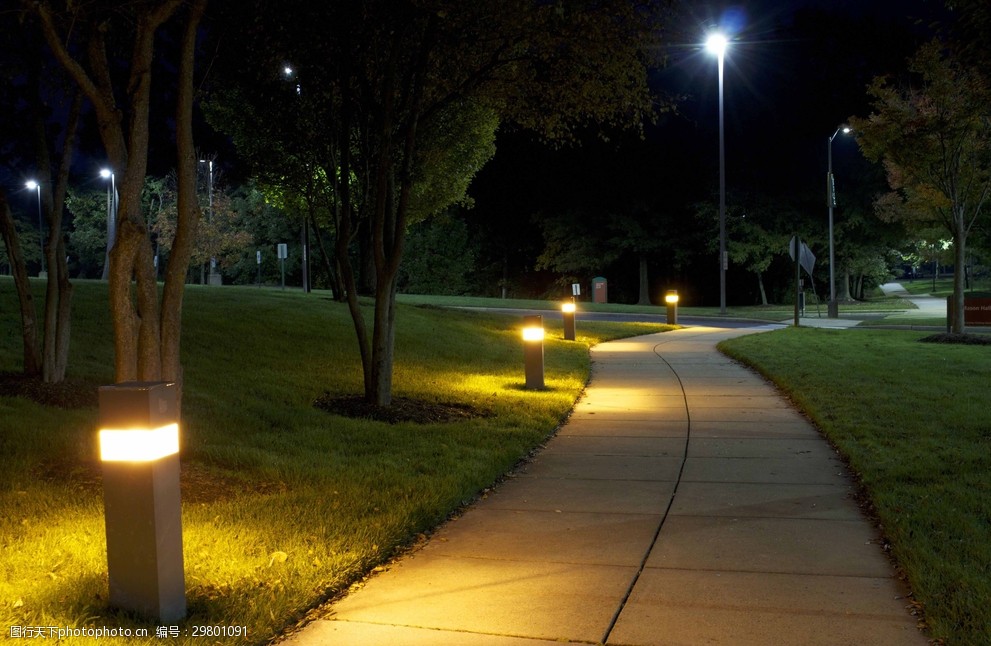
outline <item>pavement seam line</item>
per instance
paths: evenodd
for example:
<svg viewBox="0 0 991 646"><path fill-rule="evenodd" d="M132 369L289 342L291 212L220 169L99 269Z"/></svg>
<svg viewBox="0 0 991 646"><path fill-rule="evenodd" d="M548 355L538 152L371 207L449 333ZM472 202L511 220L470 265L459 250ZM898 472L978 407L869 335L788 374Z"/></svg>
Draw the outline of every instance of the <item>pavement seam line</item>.
<svg viewBox="0 0 991 646"><path fill-rule="evenodd" d="M655 345L652 349L654 353L668 368L678 381L684 403L686 415L686 434L684 447L678 474L676 479L665 510L659 521L650 543L645 553L604 633L599 644L606 644L630 598L635 587L658 540L661 531L673 505L684 471L688 457L689 442L691 437L691 414L684 385L676 370L658 351L658 347L667 342L662 342Z"/></svg>

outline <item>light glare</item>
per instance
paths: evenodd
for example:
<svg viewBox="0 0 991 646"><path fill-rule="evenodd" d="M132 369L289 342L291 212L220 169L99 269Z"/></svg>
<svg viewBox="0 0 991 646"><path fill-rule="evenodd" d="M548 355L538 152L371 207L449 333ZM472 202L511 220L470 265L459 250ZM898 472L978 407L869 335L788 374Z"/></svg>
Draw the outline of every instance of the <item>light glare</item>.
<svg viewBox="0 0 991 646"><path fill-rule="evenodd" d="M101 460L107 462L150 462L179 452L178 424L174 423L155 429L100 429L99 434Z"/></svg>
<svg viewBox="0 0 991 646"><path fill-rule="evenodd" d="M28 180L25 185L27 189L31 190L35 190L40 186L37 182L33 180Z"/></svg>
<svg viewBox="0 0 991 646"><path fill-rule="evenodd" d="M705 45L706 49L711 53L722 58L728 45L728 39L723 33L715 32L708 36Z"/></svg>
<svg viewBox="0 0 991 646"><path fill-rule="evenodd" d="M562 312L569 313L574 313L576 310L576 305L573 303L563 303L561 307Z"/></svg>
<svg viewBox="0 0 991 646"><path fill-rule="evenodd" d="M544 338L544 329L541 327L525 327L522 332L523 340L528 342L537 341L542 341Z"/></svg>

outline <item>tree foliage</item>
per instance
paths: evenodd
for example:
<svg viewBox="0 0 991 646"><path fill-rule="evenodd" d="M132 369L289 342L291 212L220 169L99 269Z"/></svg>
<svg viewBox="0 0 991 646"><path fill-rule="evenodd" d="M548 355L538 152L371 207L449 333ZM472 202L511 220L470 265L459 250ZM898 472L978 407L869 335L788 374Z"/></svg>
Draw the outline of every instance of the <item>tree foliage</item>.
<svg viewBox="0 0 991 646"><path fill-rule="evenodd" d="M964 269L968 234L985 212L991 191L991 87L978 70L962 64L937 40L920 49L910 62L911 82L899 85L886 78L877 78L868 90L873 98L873 112L869 117L850 119L862 150L869 159L883 161L892 192L879 200L878 213L883 217L904 219L921 223L938 223L952 236L956 258L954 286L955 333L963 333Z"/></svg>

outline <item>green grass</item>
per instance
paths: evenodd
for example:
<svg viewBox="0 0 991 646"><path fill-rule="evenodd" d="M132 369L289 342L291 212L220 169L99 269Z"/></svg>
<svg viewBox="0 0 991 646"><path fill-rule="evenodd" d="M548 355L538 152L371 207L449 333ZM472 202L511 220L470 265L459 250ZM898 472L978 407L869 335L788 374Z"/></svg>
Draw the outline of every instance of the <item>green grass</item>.
<svg viewBox="0 0 991 646"><path fill-rule="evenodd" d="M263 643L296 623L308 610L354 582L488 487L551 433L569 411L588 378L588 347L603 340L666 330L658 324L581 323L578 342L563 342L560 321L547 320L546 391L525 392L518 317L402 305L397 317L395 395L467 403L491 411L493 416L443 424L389 424L330 415L311 406L320 394L360 393L362 375L347 307L318 294L248 288L188 288L183 335L184 390L182 434L184 559L189 616L182 626L206 624L247 625L249 636L224 643ZM47 408L19 398L0 396L0 626L47 626L152 628L149 639L103 639L101 643L159 643L153 625L106 607L107 579L101 490L95 444L97 409L70 411ZM97 383L112 383L112 343L104 283L76 283L70 377ZM11 280L0 277L0 371L18 371L21 354L17 309ZM190 637L169 642L203 643Z"/></svg>
<svg viewBox="0 0 991 646"><path fill-rule="evenodd" d="M929 295L944 298L952 294L953 290L953 278L940 278L935 281L935 290L933 280L929 279L919 279L912 281L905 279L898 281L911 295ZM966 293L985 298L991 296L991 279L972 280L970 289Z"/></svg>
<svg viewBox="0 0 991 646"><path fill-rule="evenodd" d="M833 331L793 328L767 334L745 336L721 344L723 351L757 368L791 396L847 458L871 498L893 554L904 569L917 600L923 604L933 637L946 640L946 644L985 645L991 632L991 478L991 418L987 406L987 389L991 379L991 346L954 346L918 343L921 333L894 331Z"/></svg>

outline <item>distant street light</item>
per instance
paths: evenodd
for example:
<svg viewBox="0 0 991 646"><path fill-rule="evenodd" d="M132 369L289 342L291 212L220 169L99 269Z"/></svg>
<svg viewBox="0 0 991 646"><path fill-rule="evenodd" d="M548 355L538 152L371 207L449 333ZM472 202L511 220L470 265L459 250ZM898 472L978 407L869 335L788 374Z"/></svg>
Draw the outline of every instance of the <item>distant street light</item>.
<svg viewBox="0 0 991 646"><path fill-rule="evenodd" d="M725 156L724 133L724 56L729 43L727 38L723 33L715 32L708 36L705 44L707 51L716 56L718 63L719 138L720 195L719 214L719 248L720 284L720 314L726 314L726 271L728 262L726 248L725 219L726 215L725 196Z"/></svg>
<svg viewBox="0 0 991 646"><path fill-rule="evenodd" d="M830 269L829 286L828 318L838 318L838 304L835 289L835 268L833 222L833 210L836 205L835 183L832 171L832 157L831 146L834 138L840 133L847 134L851 133L851 128L845 125L840 125L828 139L827 144L827 157L828 161L827 182L828 226L829 250L829 265Z"/></svg>
<svg viewBox="0 0 991 646"><path fill-rule="evenodd" d="M39 228L39 244L41 251L41 267L39 277L46 275L45 262L45 255L44 234L41 199L41 187L39 183L34 180L28 180L25 185L29 190L33 190L37 192Z"/></svg>
<svg viewBox="0 0 991 646"><path fill-rule="evenodd" d="M108 187L107 210L107 238L106 255L103 272L102 279L107 280L109 276L110 253L115 243L116 234L117 206L117 195L115 185L115 173L107 168L99 170L100 177L104 179L110 179L110 184Z"/></svg>

